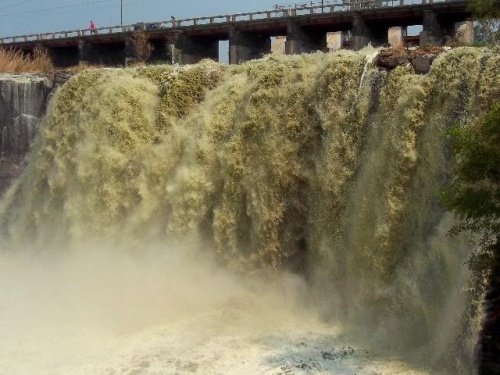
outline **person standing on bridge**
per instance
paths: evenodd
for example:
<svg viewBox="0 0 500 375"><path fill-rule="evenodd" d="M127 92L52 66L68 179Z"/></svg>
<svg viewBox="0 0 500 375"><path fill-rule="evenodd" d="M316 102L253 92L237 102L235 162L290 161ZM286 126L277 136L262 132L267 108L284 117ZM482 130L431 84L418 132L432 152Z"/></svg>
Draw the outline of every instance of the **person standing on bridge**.
<svg viewBox="0 0 500 375"><path fill-rule="evenodd" d="M95 24L92 19L90 22L90 28L91 34L96 34L96 29Z"/></svg>

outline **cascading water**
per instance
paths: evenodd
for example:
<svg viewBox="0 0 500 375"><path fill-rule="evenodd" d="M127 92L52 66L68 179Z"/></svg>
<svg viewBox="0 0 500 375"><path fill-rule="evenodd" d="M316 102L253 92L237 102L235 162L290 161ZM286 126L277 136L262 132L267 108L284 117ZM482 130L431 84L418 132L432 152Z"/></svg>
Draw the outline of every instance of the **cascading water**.
<svg viewBox="0 0 500 375"><path fill-rule="evenodd" d="M462 48L445 53L436 60L429 75L415 75L409 67L399 67L388 74L370 66L364 53L345 52L269 58L229 67L207 61L188 67L158 66L144 68L86 71L72 78L54 96L25 171L0 202L0 271L5 279L0 294L0 330L4 330L0 353L0 373L115 374L235 373L248 374L413 374L474 373L473 357L479 313L470 308L471 295L465 291L469 275L465 262L473 248L466 238L446 236L454 221L439 205L438 192L451 177L451 158L443 134L453 125L471 123L493 92L500 89L500 55L485 49Z"/></svg>
<svg viewBox="0 0 500 375"><path fill-rule="evenodd" d="M53 87L53 81L46 76L28 74L24 75L6 74L0 74L0 198L13 180L19 175L23 158L29 149L30 143L35 138L37 126L45 110L47 99Z"/></svg>
<svg viewBox="0 0 500 375"><path fill-rule="evenodd" d="M0 74L0 156L6 153L15 158L20 158L26 153L29 148L29 143L33 138L38 118L43 115L45 103L52 89L53 84L49 78L37 75L25 74L27 75Z"/></svg>

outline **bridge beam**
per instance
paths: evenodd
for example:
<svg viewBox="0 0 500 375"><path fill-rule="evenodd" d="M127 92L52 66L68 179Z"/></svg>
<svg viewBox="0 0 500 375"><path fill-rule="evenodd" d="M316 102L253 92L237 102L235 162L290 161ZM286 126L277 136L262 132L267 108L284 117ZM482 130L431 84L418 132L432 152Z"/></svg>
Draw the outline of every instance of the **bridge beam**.
<svg viewBox="0 0 500 375"><path fill-rule="evenodd" d="M320 50L321 51L325 51L327 46L326 43L326 34L309 32L304 28L294 22L289 21L287 25L287 32L285 46L285 53L288 55L304 53L307 53Z"/></svg>
<svg viewBox="0 0 500 375"><path fill-rule="evenodd" d="M269 36L265 35L260 35L245 33L232 27L229 32L229 64L237 64L246 61L259 58L266 54L270 53L271 49L271 40Z"/></svg>
<svg viewBox="0 0 500 375"><path fill-rule="evenodd" d="M197 63L204 59L212 59L218 62L219 54L219 44L217 39L202 37L193 37L185 35L180 35L175 44L175 47L179 56L179 63L182 65Z"/></svg>

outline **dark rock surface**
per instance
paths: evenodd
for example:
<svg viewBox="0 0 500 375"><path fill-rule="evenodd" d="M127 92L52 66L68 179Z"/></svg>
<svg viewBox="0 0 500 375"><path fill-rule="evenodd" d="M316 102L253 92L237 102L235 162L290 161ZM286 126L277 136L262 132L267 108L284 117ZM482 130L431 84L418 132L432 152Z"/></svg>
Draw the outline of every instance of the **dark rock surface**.
<svg viewBox="0 0 500 375"><path fill-rule="evenodd" d="M22 170L22 160L18 160L14 158L7 156L0 157L0 198L10 185L13 180L21 174Z"/></svg>
<svg viewBox="0 0 500 375"><path fill-rule="evenodd" d="M489 283L489 290L486 297L486 315L483 324L482 331L480 337L480 354L478 375L487 375L500 374L500 241L493 247L494 259L492 274Z"/></svg>
<svg viewBox="0 0 500 375"><path fill-rule="evenodd" d="M25 74L0 74L0 197L10 184L22 171L22 163L38 130L38 127L47 107L48 102L56 88L63 84L73 75L68 72L57 72L49 75Z"/></svg>
<svg viewBox="0 0 500 375"><path fill-rule="evenodd" d="M411 65L415 73L420 74L424 74L428 73L433 62L438 55L445 51L444 47L432 46L427 47L422 47L415 49L397 49L391 48L382 50L377 56L374 61L375 66L387 70L392 70L398 66Z"/></svg>
<svg viewBox="0 0 500 375"><path fill-rule="evenodd" d="M34 136L40 119L43 115L45 111L48 96L53 87L51 81L47 77L27 74L22 75L6 74L0 74L0 151L1 155L7 155L14 158L22 158L29 149L30 143Z"/></svg>
<svg viewBox="0 0 500 375"><path fill-rule="evenodd" d="M428 73L431 67L432 63L437 56L438 55L432 54L425 54L423 55L419 55L415 57L412 61L412 65L415 72L415 73L420 74L424 74Z"/></svg>
<svg viewBox="0 0 500 375"><path fill-rule="evenodd" d="M391 70L397 67L397 66L408 65L411 63L406 53L405 54L403 49L403 51L387 49L380 52L375 59L375 63L378 67L387 69Z"/></svg>

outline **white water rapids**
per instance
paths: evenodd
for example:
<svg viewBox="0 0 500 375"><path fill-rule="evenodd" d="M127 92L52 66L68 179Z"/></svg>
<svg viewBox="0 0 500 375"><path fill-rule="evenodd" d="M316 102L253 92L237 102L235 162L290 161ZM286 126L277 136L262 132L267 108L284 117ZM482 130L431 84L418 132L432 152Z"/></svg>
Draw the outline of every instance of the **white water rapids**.
<svg viewBox="0 0 500 375"><path fill-rule="evenodd" d="M202 264L155 251L154 257L134 258L108 250L105 255L88 252L60 257L29 257L9 256L1 258L0 321L0 375L72 375L207 374L337 374L341 375L412 374L431 374L427 371L414 369L400 359L378 355L376 349L360 346L345 333L340 324L320 319L313 309L304 305L305 284L299 278L289 275L273 276L268 282L244 280L210 265L210 261L205 258Z"/></svg>

